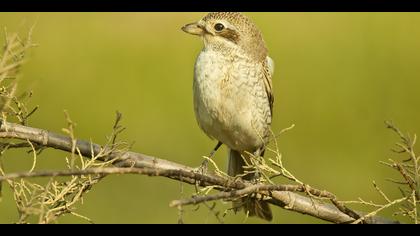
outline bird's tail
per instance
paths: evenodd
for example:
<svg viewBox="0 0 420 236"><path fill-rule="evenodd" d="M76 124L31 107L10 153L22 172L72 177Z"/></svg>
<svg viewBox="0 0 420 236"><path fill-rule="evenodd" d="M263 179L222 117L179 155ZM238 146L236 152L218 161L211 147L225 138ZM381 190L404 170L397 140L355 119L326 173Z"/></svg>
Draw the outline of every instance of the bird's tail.
<svg viewBox="0 0 420 236"><path fill-rule="evenodd" d="M272 220L272 213L268 203L254 198L249 198L245 197L238 200L233 201L233 206L235 210L240 210L242 207L246 213L250 216L256 216L265 220L270 221ZM244 159L241 155L241 153L234 150L230 149L229 154L228 175L232 176L243 175L244 173L244 166L246 166ZM257 177L253 172L242 177L245 180L251 180ZM245 157L245 158L249 159L249 157ZM246 155L245 153L242 155Z"/></svg>

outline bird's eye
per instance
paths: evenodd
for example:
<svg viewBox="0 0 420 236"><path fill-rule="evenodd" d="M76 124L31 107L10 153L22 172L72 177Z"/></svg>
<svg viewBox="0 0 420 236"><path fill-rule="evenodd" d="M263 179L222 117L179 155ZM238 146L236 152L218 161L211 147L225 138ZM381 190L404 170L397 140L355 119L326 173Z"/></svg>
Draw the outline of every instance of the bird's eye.
<svg viewBox="0 0 420 236"><path fill-rule="evenodd" d="M214 25L214 29L219 32L223 30L225 27L223 24L219 23L218 23Z"/></svg>

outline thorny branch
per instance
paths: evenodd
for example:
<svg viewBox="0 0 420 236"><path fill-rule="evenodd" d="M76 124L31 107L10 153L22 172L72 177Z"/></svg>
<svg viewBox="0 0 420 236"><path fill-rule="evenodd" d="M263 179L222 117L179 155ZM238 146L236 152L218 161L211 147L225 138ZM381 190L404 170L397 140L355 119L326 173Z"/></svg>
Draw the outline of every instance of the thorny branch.
<svg viewBox="0 0 420 236"><path fill-rule="evenodd" d="M13 194L19 216L17 223L27 223L29 218L38 217L38 223L50 223L55 221L59 217L64 214L71 214L82 218L89 221L89 219L74 212L74 205L76 202L83 201L83 195L95 184L101 179L100 175L95 177L91 176L71 176L70 180L60 181L50 178L48 184L44 185L39 184L22 179L17 180L11 179L7 179L0 183L0 196L1 198L2 182L7 183ZM17 33L9 34L5 31L4 45L2 55L0 55L0 109L2 121L13 120L23 125L27 123L28 118L37 110L38 105L31 109L27 109L27 102L33 92L28 92L18 95L17 92L17 83L20 67L24 64L28 49L36 45L32 43L32 26L28 34L25 38L20 37ZM33 158L33 162L30 169L27 173L34 174L37 163L37 157L45 147L27 139L20 139L24 142L14 143L9 139L5 139L0 145L0 176L7 176L3 158L6 151L12 148L31 148L28 152L32 154ZM66 158L68 167L80 169L99 167L104 167L111 164L107 162L97 162L95 159L108 154L103 152L87 161L79 155L80 158L76 165L74 159L78 156L75 148L72 154L72 161ZM74 137L72 130L73 124L67 115L67 120L69 124L66 132L70 137Z"/></svg>
<svg viewBox="0 0 420 236"><path fill-rule="evenodd" d="M360 198L358 201L342 201L342 203L351 204L360 204L375 208L374 210L369 213L365 214L353 222L355 224L360 223L367 218L377 215L380 212L391 207L399 209L398 211L394 211L394 216L400 215L408 217L413 223L417 224L419 221L419 188L420 184L419 179L420 172L419 165L419 161L420 157L415 154L414 147L416 140L416 135L412 136L402 133L390 120L385 122L387 128L393 131L399 137L400 141L395 144L398 149L390 149L395 153L408 155L408 159L397 161L390 159L386 162L379 162L386 166L396 170L402 179L402 180L387 179L391 182L398 185L398 189L400 190L402 197L394 199L390 197L377 185L375 181L373 182L373 186L378 193L383 199L385 203L375 203L370 201L366 201Z"/></svg>
<svg viewBox="0 0 420 236"><path fill-rule="evenodd" d="M396 161L390 158L388 162L380 162L383 164L390 167L398 172L402 176L403 180L389 180L393 182L403 186L399 188L403 197L401 199L402 205L399 209L401 210L393 214L407 216L416 224L419 222L420 194L420 157L415 153L414 148L417 138L415 134L411 136L402 132L391 122L387 121L386 126L400 137L400 141L395 144L399 149L392 149L392 151L398 154L408 155L407 159L400 161ZM387 199L388 203L391 200Z"/></svg>
<svg viewBox="0 0 420 236"><path fill-rule="evenodd" d="M257 192L266 198L271 204L279 206L289 210L307 214L328 221L336 223L349 223L356 219L349 216L350 212L357 214L342 205L331 193L314 189L308 186L296 185L292 186L286 185L278 185L266 184L254 186L254 184L237 179L220 176L209 173L202 174L187 166L166 160L139 153L127 151L117 151L109 152L107 156L102 156L96 160L105 161L113 160L113 165L119 167L118 169L106 168L102 168L97 170L87 169L82 171L48 172L38 172L4 175L2 179L8 179L22 177L49 176L57 176L58 174L73 175L100 174L133 173L155 176L163 176L190 184L198 184L205 187L212 187L227 193L220 193L221 195L226 194L230 197ZM71 152L72 148L72 142L70 137L58 134L44 130L3 121L0 128L0 138L12 138L24 140L28 140L39 145L59 149L64 151ZM79 153L84 156L90 158L97 156L99 152L104 152L104 148L97 144L81 140L76 140L76 147ZM294 192L310 193L313 196L330 199L334 205L316 201L310 197L306 197ZM379 217L374 216L364 220L364 223L393 223L394 221L389 220ZM219 195L215 198L220 199Z"/></svg>

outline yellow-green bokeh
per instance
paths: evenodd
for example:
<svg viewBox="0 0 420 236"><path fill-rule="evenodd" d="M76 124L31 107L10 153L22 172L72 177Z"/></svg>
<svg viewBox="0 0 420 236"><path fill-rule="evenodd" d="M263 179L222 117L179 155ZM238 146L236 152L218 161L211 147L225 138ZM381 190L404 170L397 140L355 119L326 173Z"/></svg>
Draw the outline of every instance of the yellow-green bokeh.
<svg viewBox="0 0 420 236"><path fill-rule="evenodd" d="M382 201L371 185L373 179L392 196L398 196L397 187L383 180L393 173L377 162L397 157L389 151L397 137L385 129L384 120L393 120L404 130L420 133L420 96L420 13L247 13L261 29L277 69L273 79L275 98L273 131L278 131L295 123L295 128L278 139L286 167L303 181L315 187L332 191L341 199L349 200L361 197L367 200ZM123 113L123 123L127 128L121 138L127 141L134 141L133 150L197 167L215 143L207 138L196 125L192 105L192 78L194 61L202 46L200 39L184 33L179 29L183 25L199 19L205 13L0 13L0 27L7 27L8 31L22 30L36 23L32 38L39 46L33 49L29 60L23 68L19 91L32 90L34 94L30 104L41 106L29 124L58 132L66 125L63 113L65 108L77 124L76 135L102 144L111 130L116 109ZM193 188L183 184L184 194L179 183L168 179L132 175L107 177L87 194L78 212L87 216L97 223L177 223L178 211L167 205L172 200L187 196ZM0 223L16 222L17 214L10 191L5 185L0 206ZM31 165L31 153L13 151L4 159L8 171L28 170ZM39 158L38 169L64 168L64 153L47 149ZM322 221L276 208L273 223L317 223ZM185 223L218 222L204 206L195 212L188 206L184 216ZM220 150L215 159L222 168L226 167L226 150ZM244 215L228 215L225 220L229 223L243 223ZM66 216L58 222L77 223L85 221L73 216ZM259 219L247 219L248 223L261 223Z"/></svg>

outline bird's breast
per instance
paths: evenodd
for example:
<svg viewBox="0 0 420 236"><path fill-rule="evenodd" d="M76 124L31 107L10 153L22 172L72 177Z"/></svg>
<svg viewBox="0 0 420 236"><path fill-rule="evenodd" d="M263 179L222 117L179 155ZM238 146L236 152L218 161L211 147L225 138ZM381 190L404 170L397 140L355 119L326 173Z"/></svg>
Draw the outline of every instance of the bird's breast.
<svg viewBox="0 0 420 236"><path fill-rule="evenodd" d="M269 109L267 101L264 94L264 90L262 82L259 78L260 70L258 66L252 63L244 58L236 56L229 56L213 51L203 50L198 57L196 62L195 69L193 86L194 100L194 107L197 120L200 126L206 134L226 144L230 147L237 150L251 150L264 144L261 138L265 136L271 120L271 115L267 118L268 113L261 110L261 105L265 111Z"/></svg>

